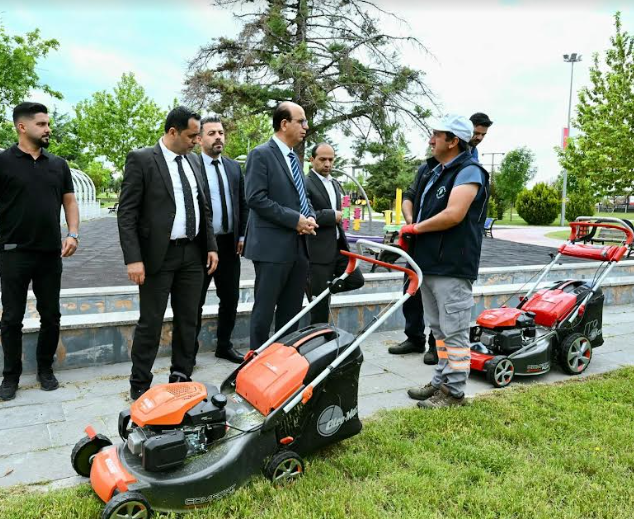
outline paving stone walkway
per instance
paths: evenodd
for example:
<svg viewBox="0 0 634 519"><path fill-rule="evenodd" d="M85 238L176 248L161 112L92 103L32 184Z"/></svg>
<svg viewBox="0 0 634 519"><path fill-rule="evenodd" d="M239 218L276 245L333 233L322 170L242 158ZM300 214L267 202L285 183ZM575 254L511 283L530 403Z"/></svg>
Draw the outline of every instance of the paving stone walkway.
<svg viewBox="0 0 634 519"><path fill-rule="evenodd" d="M0 487L21 484L45 484L52 487L72 485L86 480L75 475L70 463L70 454L74 443L81 438L86 425L92 424L98 432L105 433L114 441L118 441L117 420L119 411L131 405L128 398L130 363L122 363L91 368L70 369L59 373L61 388L53 392L40 391L33 375L23 375L16 400L0 404ZM363 346L364 357L359 392L359 415L366 419L380 410L415 406L404 391L410 387L426 383L431 379L432 367L423 364L421 354L395 356L387 354L387 347L404 339L403 332L394 331L374 334ZM634 328L634 305L606 307L604 317L604 334L607 342L596 350L587 374L601 373L626 365L634 365L634 350L631 346L631 335ZM207 353L201 354L193 379L219 385L234 366ZM555 369L544 376L519 378L514 384L550 383L570 378ZM481 374L472 374L468 386L468 396L493 390ZM157 360L155 368L155 383L167 382L169 359L164 357Z"/></svg>
<svg viewBox="0 0 634 519"><path fill-rule="evenodd" d="M81 223L80 229L81 239L80 248L74 256L64 260L64 270L62 278L62 288L83 288L92 287L130 285L127 276L119 241L116 217L111 216ZM496 239L484 238L481 260L481 267L498 267L528 265L542 265L551 261L550 254L556 253L556 248L495 238ZM253 264L245 258L242 262L242 280L255 279ZM364 224L363 234L382 235L383 224L375 221L372 226ZM563 262L579 261L565 258ZM521 234L523 230L512 231L512 233ZM370 268L365 263L362 268Z"/></svg>

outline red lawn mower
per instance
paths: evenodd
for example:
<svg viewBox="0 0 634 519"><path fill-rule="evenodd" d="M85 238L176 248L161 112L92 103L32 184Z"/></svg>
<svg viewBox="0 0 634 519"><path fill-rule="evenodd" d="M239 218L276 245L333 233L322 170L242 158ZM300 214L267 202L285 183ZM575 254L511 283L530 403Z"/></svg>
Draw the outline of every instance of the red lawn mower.
<svg viewBox="0 0 634 519"><path fill-rule="evenodd" d="M471 330L471 370L485 373L488 381L496 388L508 386L516 376L546 374L556 362L566 374L575 375L583 373L591 363L593 348L603 345L602 322L604 295L600 287L615 265L633 250L634 227L630 221L616 218L580 217L570 223L571 233L568 241L560 246L558 253L515 308L504 307L482 311ZM562 256L593 260L602 262L592 280L569 280L559 281L545 288L540 288L542 281ZM596 246L591 243L600 229L606 229L614 238L615 245Z"/></svg>

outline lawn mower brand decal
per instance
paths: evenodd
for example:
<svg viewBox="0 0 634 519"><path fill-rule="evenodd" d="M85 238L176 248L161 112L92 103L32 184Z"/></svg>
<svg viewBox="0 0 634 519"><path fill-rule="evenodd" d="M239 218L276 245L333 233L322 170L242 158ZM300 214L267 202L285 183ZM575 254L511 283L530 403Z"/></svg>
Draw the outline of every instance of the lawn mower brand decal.
<svg viewBox="0 0 634 519"><path fill-rule="evenodd" d="M358 412L358 408L356 407L350 410L344 415L343 410L338 405L332 405L323 410L318 419L317 428L320 435L326 437L331 436L337 432L344 423L357 416Z"/></svg>
<svg viewBox="0 0 634 519"><path fill-rule="evenodd" d="M445 186L441 186L437 191L436 195L437 199L441 199L445 196L446 192L446 188Z"/></svg>
<svg viewBox="0 0 634 519"><path fill-rule="evenodd" d="M594 341L597 337L602 334L602 330L598 326L598 320L594 320L587 323L585 327L584 334L590 341Z"/></svg>
<svg viewBox="0 0 634 519"><path fill-rule="evenodd" d="M112 474L116 474L119 472L114 462L110 458L106 458L105 461L106 467L107 465L108 471Z"/></svg>
<svg viewBox="0 0 634 519"><path fill-rule="evenodd" d="M278 369L276 366L272 365L268 362L264 362L264 365L273 372L277 374L278 370Z"/></svg>
<svg viewBox="0 0 634 519"><path fill-rule="evenodd" d="M528 365L526 369L527 372L539 372L548 370L550 366L549 367L549 362L545 362L545 363L533 365Z"/></svg>
<svg viewBox="0 0 634 519"><path fill-rule="evenodd" d="M189 507L203 505L212 501L223 497L235 491L236 485L234 484L229 487L212 495L200 497L192 498L185 498L185 506Z"/></svg>

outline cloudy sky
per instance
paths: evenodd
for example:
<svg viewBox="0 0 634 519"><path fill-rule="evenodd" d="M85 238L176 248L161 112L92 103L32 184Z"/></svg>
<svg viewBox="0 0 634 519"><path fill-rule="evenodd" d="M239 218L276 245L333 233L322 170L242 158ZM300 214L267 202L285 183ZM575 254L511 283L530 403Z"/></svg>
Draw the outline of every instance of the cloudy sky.
<svg viewBox="0 0 634 519"><path fill-rule="evenodd" d="M377 0L379 5L397 14L408 23L385 18L384 27L391 34L416 36L429 49L429 55L402 46L403 62L423 70L443 112L470 114L478 110L488 114L495 123L480 148L481 161L490 169L492 152L506 152L518 146L527 146L536 154L537 180L550 180L558 174L559 169L553 147L559 145L567 116L571 64L563 62L562 54L577 52L584 60L574 65L573 116L576 91L589 83L589 70L594 52L604 53L613 32L613 14L620 9L624 29L634 33L634 3L630 0L492 0L443 2L424 0ZM3 0L0 9L0 21L11 35L40 27L43 37L59 39L60 48L40 64L38 71L43 81L65 94L64 101L54 103L64 111L71 111L74 104L98 90L111 89L123 73L132 71L151 97L165 107L180 94L187 63L201 46L214 36L234 36L240 28L229 11L210 7L208 0L152 0L88 2L78 0L40 1ZM427 138L411 128L407 133L413 153L423 155ZM33 98L48 101L43 94L34 93Z"/></svg>

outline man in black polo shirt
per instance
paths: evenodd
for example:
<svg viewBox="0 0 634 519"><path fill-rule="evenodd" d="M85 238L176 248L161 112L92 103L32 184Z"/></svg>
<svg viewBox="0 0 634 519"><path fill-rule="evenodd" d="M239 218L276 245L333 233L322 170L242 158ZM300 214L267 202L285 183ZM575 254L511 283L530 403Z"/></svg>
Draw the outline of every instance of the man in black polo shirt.
<svg viewBox="0 0 634 519"><path fill-rule="evenodd" d="M0 327L4 360L3 380L0 389L0 400L14 399L22 369L22 322L25 311L29 282L37 299L37 309L40 315L40 330L37 346L37 378L43 390L49 391L57 389L59 385L52 368L59 337L60 325L59 299L63 257L72 256L78 245L79 214L69 167L66 161L45 151L49 144L50 131L47 107L38 103L26 102L14 107L13 119L18 135L18 143L0 154L0 276L2 303L2 315ZM63 204L69 232L62 244L60 228L60 209Z"/></svg>

